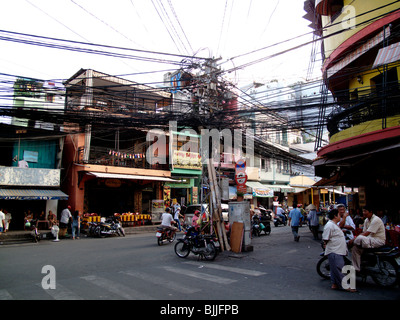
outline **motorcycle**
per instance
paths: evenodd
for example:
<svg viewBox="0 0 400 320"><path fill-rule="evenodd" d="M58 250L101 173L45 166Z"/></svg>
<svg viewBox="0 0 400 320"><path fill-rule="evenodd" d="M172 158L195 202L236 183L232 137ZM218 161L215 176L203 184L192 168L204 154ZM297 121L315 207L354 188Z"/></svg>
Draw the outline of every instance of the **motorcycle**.
<svg viewBox="0 0 400 320"><path fill-rule="evenodd" d="M251 228L253 237L254 236L259 236L261 235L261 231L260 220L257 214L252 217Z"/></svg>
<svg viewBox="0 0 400 320"><path fill-rule="evenodd" d="M371 276L374 282L380 286L385 287L392 287L399 283L400 277L400 273L399 262L400 264L399 249L396 247L391 247L386 246L378 248L365 249L361 257L361 271L357 275L361 277L365 283L367 276ZM318 262L316 268L318 274L325 279L330 279L330 267L328 257L321 253L322 258ZM344 257L345 265L352 265L351 261L345 256Z"/></svg>
<svg viewBox="0 0 400 320"><path fill-rule="evenodd" d="M194 227L189 227L185 234L184 238L178 240L175 245L174 250L177 256L181 258L186 258L191 252L196 255L199 255L199 258L203 258L206 260L213 261L216 257L218 253L218 250L215 244L218 240L213 235L209 235L197 234Z"/></svg>
<svg viewBox="0 0 400 320"><path fill-rule="evenodd" d="M272 222L274 222L274 226L277 227L280 225L282 225L286 226L287 224L287 219L288 219L285 213L285 221L282 217L275 215L274 221Z"/></svg>
<svg viewBox="0 0 400 320"><path fill-rule="evenodd" d="M157 242L159 246L166 242L172 243L176 238L176 232L173 231L165 227L158 226L157 229L156 238L157 236Z"/></svg>
<svg viewBox="0 0 400 320"><path fill-rule="evenodd" d="M95 234L100 237L103 237L116 234L119 236L125 236L125 232L123 228L116 217L111 217L106 220L106 222L99 222L95 228Z"/></svg>
<svg viewBox="0 0 400 320"><path fill-rule="evenodd" d="M270 223L271 219L271 215L270 212L266 211L261 213L260 222L260 226L261 232L263 232L267 235L269 235L271 232L271 227Z"/></svg>

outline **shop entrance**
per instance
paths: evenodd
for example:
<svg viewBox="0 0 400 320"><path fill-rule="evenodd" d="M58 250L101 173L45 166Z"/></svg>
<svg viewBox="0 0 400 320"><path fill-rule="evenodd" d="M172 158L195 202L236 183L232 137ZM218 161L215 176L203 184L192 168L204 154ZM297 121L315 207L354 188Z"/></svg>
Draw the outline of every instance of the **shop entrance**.
<svg viewBox="0 0 400 320"><path fill-rule="evenodd" d="M174 199L176 199L181 206L183 205L187 206L188 204L188 189L186 188L171 188L171 200Z"/></svg>
<svg viewBox="0 0 400 320"><path fill-rule="evenodd" d="M0 200L0 209L6 210L11 213L12 217L9 228L10 231L15 230L24 230L24 220L25 214L29 209L33 214L34 218L38 218L41 212L46 210L46 200Z"/></svg>
<svg viewBox="0 0 400 320"><path fill-rule="evenodd" d="M103 217L111 216L116 213L134 212L134 193L137 188L135 184L130 181L122 181L119 185L115 184L113 185L105 183L105 179L97 179L86 182L85 187L85 212L90 213L95 213Z"/></svg>

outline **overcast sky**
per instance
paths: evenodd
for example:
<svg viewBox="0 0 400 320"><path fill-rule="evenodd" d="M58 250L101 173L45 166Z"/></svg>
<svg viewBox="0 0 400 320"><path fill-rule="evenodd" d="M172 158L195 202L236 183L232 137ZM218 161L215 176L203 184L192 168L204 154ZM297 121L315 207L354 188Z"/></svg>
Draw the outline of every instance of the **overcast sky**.
<svg viewBox="0 0 400 320"><path fill-rule="evenodd" d="M2 1L0 13L0 30L10 31L76 41L153 51L201 57L221 57L221 67L225 70L266 57L311 40L312 36L308 21L302 18L304 14L302 0L139 0L14 0ZM81 68L88 68L114 75L121 75L125 78L140 82L155 82L163 80L164 71L174 69L176 65L147 62L41 47L0 40L0 73L43 79L68 79ZM234 81L242 83L275 79L283 79L290 81L305 80L310 59L311 47L307 46L239 70L228 75ZM267 47L304 34L308 35L280 45L273 46L255 53L237 57L255 50ZM150 71L159 71L152 74L126 75ZM317 65L315 74L319 77L320 69ZM150 54L142 54L148 57L155 57Z"/></svg>

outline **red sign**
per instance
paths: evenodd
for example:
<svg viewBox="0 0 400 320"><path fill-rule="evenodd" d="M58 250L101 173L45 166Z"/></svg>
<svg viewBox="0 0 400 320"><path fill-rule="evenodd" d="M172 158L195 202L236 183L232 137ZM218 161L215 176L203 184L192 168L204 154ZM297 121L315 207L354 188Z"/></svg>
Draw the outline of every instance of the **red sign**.
<svg viewBox="0 0 400 320"><path fill-rule="evenodd" d="M237 185L244 185L247 181L247 176L245 172L239 172L235 174L235 181Z"/></svg>

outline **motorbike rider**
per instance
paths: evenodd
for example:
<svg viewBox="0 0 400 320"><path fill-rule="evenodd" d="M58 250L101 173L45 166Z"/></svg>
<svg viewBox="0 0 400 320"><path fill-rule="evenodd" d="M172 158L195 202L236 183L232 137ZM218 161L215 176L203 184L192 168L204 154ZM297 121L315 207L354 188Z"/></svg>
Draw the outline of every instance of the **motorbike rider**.
<svg viewBox="0 0 400 320"><path fill-rule="evenodd" d="M176 224L172 215L170 212L170 208L166 208L166 212L163 213L161 217L162 221L161 223L161 227L170 230L171 235L173 235L176 231L178 229L171 224Z"/></svg>
<svg viewBox="0 0 400 320"><path fill-rule="evenodd" d="M276 215L281 218L283 223L285 224L286 222L285 210L283 209L281 204L279 204L276 210Z"/></svg>
<svg viewBox="0 0 400 320"><path fill-rule="evenodd" d="M363 232L352 240L348 241L350 246L354 244L352 248L352 264L356 271L360 272L361 255L364 248L378 248L385 245L386 239L385 228L383 223L381 219L373 213L372 209L366 206L363 209L363 216L365 219L363 227Z"/></svg>

